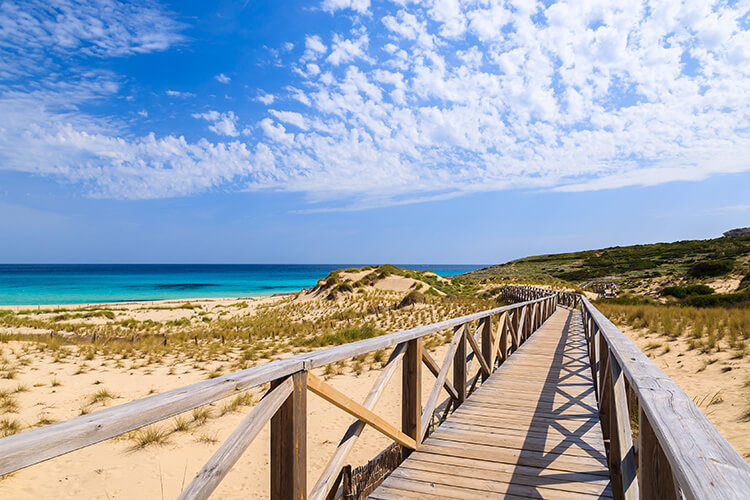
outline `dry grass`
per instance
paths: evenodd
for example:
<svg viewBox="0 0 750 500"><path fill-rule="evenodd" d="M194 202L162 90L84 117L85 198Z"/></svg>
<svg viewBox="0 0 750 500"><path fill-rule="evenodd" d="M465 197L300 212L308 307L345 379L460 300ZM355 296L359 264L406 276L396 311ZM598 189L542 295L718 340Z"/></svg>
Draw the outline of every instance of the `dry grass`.
<svg viewBox="0 0 750 500"><path fill-rule="evenodd" d="M131 433L130 439L135 442L135 448L144 448L148 446L159 445L165 444L168 440L169 436L169 432L156 425L152 425L135 431Z"/></svg>
<svg viewBox="0 0 750 500"><path fill-rule="evenodd" d="M686 337L691 347L707 353L725 349L733 349L739 359L745 356L747 348L747 342L750 337L750 308L698 308L669 305L626 305L601 303L596 306L615 323L627 325L636 330L643 329L670 338ZM647 348L655 348L660 346L648 344Z"/></svg>
<svg viewBox="0 0 750 500"><path fill-rule="evenodd" d="M193 423L197 426L200 426L206 423L206 421L210 418L212 413L210 407L202 407L193 409L192 414Z"/></svg>
<svg viewBox="0 0 750 500"><path fill-rule="evenodd" d="M103 387L93 394L89 396L88 401L89 405L93 405L98 403L105 404L111 399L115 398L115 395Z"/></svg>
<svg viewBox="0 0 750 500"><path fill-rule="evenodd" d="M4 417L0 419L0 433L3 437L12 435L18 433L22 428L22 424L15 419Z"/></svg>

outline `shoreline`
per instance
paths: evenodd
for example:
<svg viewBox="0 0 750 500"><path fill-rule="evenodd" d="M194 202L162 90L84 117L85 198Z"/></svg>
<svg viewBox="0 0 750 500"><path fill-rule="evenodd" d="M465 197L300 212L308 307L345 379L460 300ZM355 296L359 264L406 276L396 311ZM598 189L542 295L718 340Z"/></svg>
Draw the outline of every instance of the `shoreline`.
<svg viewBox="0 0 750 500"><path fill-rule="evenodd" d="M189 300L269 297L281 294L296 293L305 288L313 287L331 273L360 268L345 264L319 265L241 265L232 266L212 265L90 265L81 270L79 266L57 265L35 266L13 266L0 264L0 309L35 307L45 308L58 307L115 307L119 304ZM451 277L475 270L477 266L464 264L444 265L407 265L402 269L423 272L432 272L440 276ZM366 265L362 268L383 267L376 265Z"/></svg>
<svg viewBox="0 0 750 500"><path fill-rule="evenodd" d="M0 304L0 310L20 311L48 309L59 310L67 310L85 308L114 308L118 306L147 306L180 305L191 303L216 303L246 301L256 301L260 300L293 296L306 289L303 288L294 292L279 292L268 295L257 295L214 297L183 298L165 299L139 299L123 301L101 302L91 302L71 303L61 304L57 303L43 304Z"/></svg>

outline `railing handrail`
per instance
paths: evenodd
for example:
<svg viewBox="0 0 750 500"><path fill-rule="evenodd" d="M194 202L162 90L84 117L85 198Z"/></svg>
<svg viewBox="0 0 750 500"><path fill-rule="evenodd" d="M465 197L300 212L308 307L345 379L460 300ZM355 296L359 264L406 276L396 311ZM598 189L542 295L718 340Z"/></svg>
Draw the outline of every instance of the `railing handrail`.
<svg viewBox="0 0 750 500"><path fill-rule="evenodd" d="M637 396L639 405L645 414L674 475L674 479L685 497L699 499L740 498L750 493L750 467L683 390L656 365L608 319L584 297L580 296L581 307L591 319L605 339L609 352L616 360L630 386Z"/></svg>
<svg viewBox="0 0 750 500"><path fill-rule="evenodd" d="M363 354L390 347L487 317L545 301L549 295L535 299L516 303L402 331L293 356L150 396L20 433L0 439L0 475L4 475L47 460L135 430L258 386L275 381L302 371L306 371Z"/></svg>

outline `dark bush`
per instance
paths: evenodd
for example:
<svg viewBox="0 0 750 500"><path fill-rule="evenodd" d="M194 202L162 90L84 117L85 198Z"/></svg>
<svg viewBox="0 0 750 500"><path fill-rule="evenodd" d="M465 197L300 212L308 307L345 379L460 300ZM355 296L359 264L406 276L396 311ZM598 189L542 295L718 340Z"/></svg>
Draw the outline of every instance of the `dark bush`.
<svg viewBox="0 0 750 500"><path fill-rule="evenodd" d="M734 263L730 260L710 260L700 262L694 265L689 269L688 274L694 277L711 277L724 275L730 272L733 268Z"/></svg>
<svg viewBox="0 0 750 500"><path fill-rule="evenodd" d="M697 307L713 307L730 306L750 301L750 292L743 292L741 293L716 294L696 296L687 298L682 301L682 305Z"/></svg>
<svg viewBox="0 0 750 500"><path fill-rule="evenodd" d="M605 276L607 272L601 269L584 268L560 273L553 273L554 276L564 280L571 281L583 281L595 278Z"/></svg>
<svg viewBox="0 0 750 500"><path fill-rule="evenodd" d="M307 345L318 347L332 345L337 345L370 338L384 334L385 332L371 325L364 325L362 326L349 328L338 332L311 338L304 343Z"/></svg>
<svg viewBox="0 0 750 500"><path fill-rule="evenodd" d="M634 295L625 294L621 294L616 297L611 298L601 299L593 302L598 303L609 304L630 305L643 305L656 304L656 301L650 297Z"/></svg>
<svg viewBox="0 0 750 500"><path fill-rule="evenodd" d="M689 296L706 295L714 293L714 291L711 287L704 285L690 285L685 287L675 286L665 287L662 291L662 295L667 296L671 296L679 299L683 299Z"/></svg>
<svg viewBox="0 0 750 500"><path fill-rule="evenodd" d="M425 302L425 295L422 293L415 290L408 293L400 302L397 307L402 308L411 305Z"/></svg>

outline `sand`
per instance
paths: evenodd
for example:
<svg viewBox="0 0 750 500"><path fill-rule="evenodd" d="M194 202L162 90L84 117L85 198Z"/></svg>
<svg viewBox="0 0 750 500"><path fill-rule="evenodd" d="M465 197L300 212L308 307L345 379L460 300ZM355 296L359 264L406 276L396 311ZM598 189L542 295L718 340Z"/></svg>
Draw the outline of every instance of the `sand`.
<svg viewBox="0 0 750 500"><path fill-rule="evenodd" d="M221 315L230 317L254 312L258 306L277 303L285 299L288 294L279 294L273 296L251 297L204 298L104 303L29 306L29 305L0 306L0 310L21 311L48 310L52 312L35 316L41 319L48 319L64 311L72 311L80 309L106 309L115 312L120 320L129 319L135 319L141 321L149 320L162 322L178 320L193 315L193 311L189 309L179 309L179 307L192 304L200 306L203 312L213 319ZM83 322L97 324L102 324L107 321L102 318L79 318L66 321L70 323ZM47 330L35 333L48 333Z"/></svg>
<svg viewBox="0 0 750 500"><path fill-rule="evenodd" d="M738 359L733 356L733 352L727 350L705 354L696 349L690 350L686 341L680 338L668 342L666 337L644 331L638 331L622 326L621 330L649 356L656 365L681 387L746 461L750 464L750 392L747 385L750 380L750 360L747 356ZM669 352L664 352L667 344L669 344ZM660 347L652 347L657 343Z"/></svg>
<svg viewBox="0 0 750 500"><path fill-rule="evenodd" d="M251 409L243 406L239 411L208 420L205 425L195 426L187 432L172 433L165 444L138 449L130 438L116 438L25 469L3 478L0 483L5 498L174 498ZM59 365L48 358L31 364L13 381L3 380L0 389L11 390L21 383L33 389L17 395L22 410L16 417L31 425L41 415L60 420L76 416L91 394L102 387L117 394L108 405L118 404L145 396L152 392L161 392L205 379L203 372L184 364L165 363L146 374L140 370L128 372L112 367L112 363L95 360L87 362L88 372L72 376L79 363ZM312 487L353 418L308 392L308 488ZM269 472L269 431L267 425L216 491L216 498L263 498L268 496ZM363 400L380 372L376 369L357 375L349 368L343 374L330 377L327 382L359 402ZM390 444L390 440L367 427L347 461L355 466L365 463ZM375 409L376 413L399 428L400 418L400 377L396 374ZM423 371L423 401L427 399L434 380L428 370ZM12 342L4 346L5 355L21 349L21 342ZM443 345L432 351L435 359L441 360L447 347ZM172 427L174 418L156 425L164 430ZM209 406L216 415L220 412L222 401ZM60 386L51 386L53 377L62 382ZM105 405L91 405L92 411ZM170 367L177 373L168 375ZM315 370L323 378L323 370Z"/></svg>

